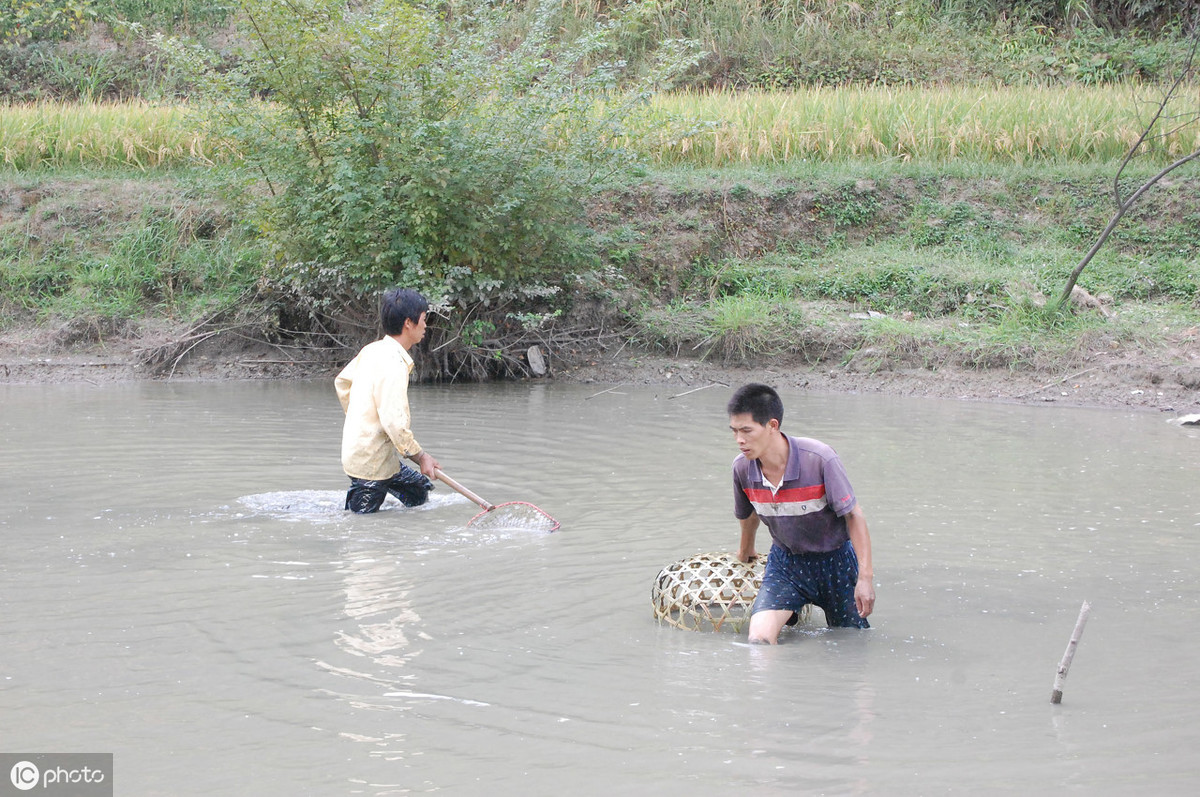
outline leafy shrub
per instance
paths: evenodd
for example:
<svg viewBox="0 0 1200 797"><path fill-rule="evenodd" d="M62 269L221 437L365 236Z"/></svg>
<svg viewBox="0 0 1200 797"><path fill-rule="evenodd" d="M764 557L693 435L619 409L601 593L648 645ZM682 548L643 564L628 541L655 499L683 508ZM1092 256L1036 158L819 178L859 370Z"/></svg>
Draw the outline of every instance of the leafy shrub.
<svg viewBox="0 0 1200 797"><path fill-rule="evenodd" d="M94 3L90 0L0 0L0 42L54 41L67 39L82 27L86 21L95 17Z"/></svg>
<svg viewBox="0 0 1200 797"><path fill-rule="evenodd" d="M103 0L103 8L100 13L107 19L144 24L160 30L169 30L177 28L192 29L198 27L209 27L224 24L235 12L238 4L233 0L213 2L206 0Z"/></svg>
<svg viewBox="0 0 1200 797"><path fill-rule="evenodd" d="M208 124L242 157L241 188L260 176L266 189L243 194L276 262L273 277L318 310L339 307L398 283L421 290L436 302L466 306L521 295L543 297L597 260L584 223L582 200L597 186L636 162L629 144L634 131L659 132L637 118L646 96L696 60L685 43L665 43L657 70L634 83L621 85L622 65L611 57L622 19L594 26L568 42L557 39L559 4L547 1L522 39L507 41L504 11L482 6L446 16L402 0L374 0L349 6L340 0L305 0L288 4L250 0L243 4L254 46L235 70L220 70L213 55L173 40L161 40L178 64L190 70L208 98Z"/></svg>

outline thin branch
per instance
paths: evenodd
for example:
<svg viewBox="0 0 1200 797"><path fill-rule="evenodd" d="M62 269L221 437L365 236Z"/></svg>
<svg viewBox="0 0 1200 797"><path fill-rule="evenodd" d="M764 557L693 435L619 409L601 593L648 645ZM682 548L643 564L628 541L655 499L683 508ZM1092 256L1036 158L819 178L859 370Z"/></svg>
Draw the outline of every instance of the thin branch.
<svg viewBox="0 0 1200 797"><path fill-rule="evenodd" d="M598 396L612 392L617 391L620 387L624 386L624 383L621 383L605 390L600 391L585 398L584 400L589 400Z"/></svg>
<svg viewBox="0 0 1200 797"><path fill-rule="evenodd" d="M1120 204L1107 225L1088 252L1072 272L1058 301L1060 307L1066 307L1079 276L1111 235L1123 217L1138 199L1170 172L1200 157L1200 148L1170 164L1136 190L1127 200Z"/></svg>
<svg viewBox="0 0 1200 797"><path fill-rule="evenodd" d="M709 384L686 391L682 393L676 394L668 397L669 400L684 396L717 386L728 387L727 384L716 382L714 382Z"/></svg>
<svg viewBox="0 0 1200 797"><path fill-rule="evenodd" d="M174 360L167 376L168 381L172 378L177 366L186 355L206 340L220 333L220 330L215 330L199 336L194 342L180 353Z"/></svg>
<svg viewBox="0 0 1200 797"><path fill-rule="evenodd" d="M1028 397L1049 388L1096 370L1099 367L1092 367L1076 373L1065 376L1032 390L1026 392L1013 397L1017 399Z"/></svg>
<svg viewBox="0 0 1200 797"><path fill-rule="evenodd" d="M1200 46L1200 28L1194 35L1191 49L1176 79L1168 89L1164 92L1156 110L1136 142L1128 150L1114 177L1114 196L1119 209L1127 204L1122 198L1119 182L1121 176L1126 168L1130 164L1140 148L1153 131L1180 87L1190 77L1197 50Z"/></svg>

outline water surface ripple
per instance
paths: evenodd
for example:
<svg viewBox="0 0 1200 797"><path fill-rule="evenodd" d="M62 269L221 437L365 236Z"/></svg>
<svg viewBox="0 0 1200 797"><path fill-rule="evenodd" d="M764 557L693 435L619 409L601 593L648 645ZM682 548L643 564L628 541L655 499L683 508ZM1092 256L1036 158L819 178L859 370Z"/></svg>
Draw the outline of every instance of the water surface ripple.
<svg viewBox="0 0 1200 797"><path fill-rule="evenodd" d="M1182 793L1199 779L1200 698L1193 687L1200 644L1189 630L1200 609L1200 432L1171 426L1154 414L787 393L785 430L821 437L841 453L869 519L875 544L878 603L869 633L799 626L776 648L752 647L733 634L689 633L654 623L649 587L661 566L695 553L735 547L728 467L735 453L723 411L724 387L677 397L687 388L532 385L413 387L416 434L452 475L491 501L530 500L562 521L560 532L478 531L466 525L477 508L443 486L418 510L390 503L375 517L351 517L341 510L340 410L329 384L266 383L0 387L0 634L0 749L12 752L114 752L121 795L547 794L782 793L849 794L1037 793ZM1084 598L1094 607L1060 706L1048 704L1054 673Z"/></svg>

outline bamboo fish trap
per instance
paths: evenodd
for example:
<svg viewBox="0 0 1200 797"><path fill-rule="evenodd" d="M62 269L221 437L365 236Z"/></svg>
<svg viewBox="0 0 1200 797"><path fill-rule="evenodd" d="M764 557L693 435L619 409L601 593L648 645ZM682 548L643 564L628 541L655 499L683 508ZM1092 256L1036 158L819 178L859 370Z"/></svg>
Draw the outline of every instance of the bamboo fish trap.
<svg viewBox="0 0 1200 797"><path fill-rule="evenodd" d="M658 620L682 629L719 631L725 628L740 633L749 622L751 608L761 584L765 557L759 557L754 563L742 563L735 554L718 552L699 554L669 565L661 570L652 588L651 595L654 614Z"/></svg>

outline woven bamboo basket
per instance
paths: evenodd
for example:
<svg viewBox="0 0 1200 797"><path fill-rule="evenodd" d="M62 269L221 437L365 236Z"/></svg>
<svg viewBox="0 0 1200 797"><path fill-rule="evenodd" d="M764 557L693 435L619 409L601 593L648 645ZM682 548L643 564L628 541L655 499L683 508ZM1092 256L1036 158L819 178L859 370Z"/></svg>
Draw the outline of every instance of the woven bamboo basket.
<svg viewBox="0 0 1200 797"><path fill-rule="evenodd" d="M652 588L651 595L655 617L660 621L682 629L717 631L724 629L741 632L748 622L751 608L761 584L765 557L760 557L753 563L742 563L734 554L720 552L699 554L663 567Z"/></svg>

